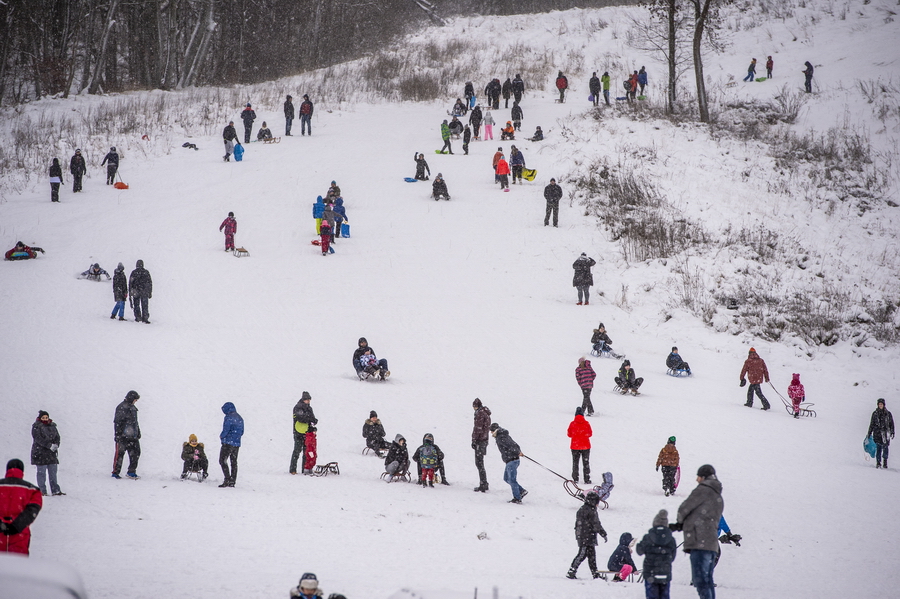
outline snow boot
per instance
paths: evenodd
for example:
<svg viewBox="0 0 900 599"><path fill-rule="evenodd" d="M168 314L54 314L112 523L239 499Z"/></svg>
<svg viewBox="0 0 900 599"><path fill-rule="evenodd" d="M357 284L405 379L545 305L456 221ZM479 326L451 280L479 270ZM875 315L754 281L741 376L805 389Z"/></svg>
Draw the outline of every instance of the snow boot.
<svg viewBox="0 0 900 599"><path fill-rule="evenodd" d="M112 314L110 317L110 319L114 319L115 318L115 314Z"/></svg>
<svg viewBox="0 0 900 599"><path fill-rule="evenodd" d="M876 469L878 469L882 468L881 462L877 462L876 465Z"/></svg>
<svg viewBox="0 0 900 599"><path fill-rule="evenodd" d="M577 579L575 571L570 570L566 575L566 578L574 580L578 580Z"/></svg>
<svg viewBox="0 0 900 599"><path fill-rule="evenodd" d="M116 473L112 473L111 476L112 478L117 479L121 479L121 477L120 475Z"/></svg>
<svg viewBox="0 0 900 599"><path fill-rule="evenodd" d="M795 419L799 419L799 413L794 413L794 417Z"/></svg>
<svg viewBox="0 0 900 599"><path fill-rule="evenodd" d="M744 407L748 407L752 408L752 402L748 402L742 405L746 406Z"/></svg>
<svg viewBox="0 0 900 599"><path fill-rule="evenodd" d="M883 462L883 468L886 469L888 468L888 462L886 458L885 458Z"/></svg>
<svg viewBox="0 0 900 599"><path fill-rule="evenodd" d="M434 488L434 484L432 480L428 480L428 487L433 488Z"/></svg>

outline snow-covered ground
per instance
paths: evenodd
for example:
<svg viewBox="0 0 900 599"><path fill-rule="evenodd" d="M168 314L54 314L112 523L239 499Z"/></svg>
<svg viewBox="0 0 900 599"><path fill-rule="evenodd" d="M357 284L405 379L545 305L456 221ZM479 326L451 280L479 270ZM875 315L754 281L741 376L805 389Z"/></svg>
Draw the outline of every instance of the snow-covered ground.
<svg viewBox="0 0 900 599"><path fill-rule="evenodd" d="M723 483L727 520L744 539L741 547L725 546L716 574L719 596L737 598L887 596L900 583L897 518L890 499L900 491L896 467L883 472L864 460L860 445L878 396L894 409L898 398L897 351L843 343L819 349L714 331L672 304L671 273L658 261L625 265L619 249L581 206L562 203L559 228L543 227L543 186L573 170L573 159L625 154L627 144L656 148L655 174L670 168L665 189L712 231L760 222L782 235L819 245L838 228L847 235L830 257L858 255L859 267L888 289L898 275L891 258L879 266L865 256L896 253L897 218L887 206L866 214L879 228L799 207L742 177L735 164L759 160L757 146L732 143L727 156L704 132L663 122L634 122L611 109L599 126L585 115L586 77L569 77L578 86L567 105L554 104L549 89L525 96L523 133L580 122L588 141L515 142L539 178L502 194L493 183L490 162L499 140L473 142L469 155L437 156L439 125L449 104L354 104L318 111L312 137L283 138L279 145L248 144L243 163L223 163L220 136L193 138L200 151L178 148L129 162L127 192L106 187L99 169L74 196L69 176L59 204L51 204L44 182L0 203L0 238L8 249L18 239L47 249L36 261L4 263L0 269L1 460L29 457L29 427L40 408L49 411L62 432L60 483L67 497L48 497L33 529L32 556L71 564L83 575L90 597L283 597L304 571L315 571L326 590L357 598L456 599L498 590L501 597L643 597L642 586L562 578L576 552L573 527L577 505L554 475L524 460L518 475L530 492L523 506L509 505L500 457L492 443L487 459L490 493L472 493L477 481L470 445L473 398L480 397L528 456L565 475L571 462L565 430L582 398L572 373L600 320L646 382L638 399L609 392L619 362L597 358L592 470L613 472L617 486L601 519L612 540L597 551L603 566L622 531L641 537L661 507L673 518L700 464L713 463ZM776 53L776 78L814 51L850 74L879 65L886 79L897 78L896 23L882 23L884 4L865 7L871 17L836 16L808 24L803 44L772 28L773 51L761 45L765 29L735 31L728 56L709 56L710 70L742 76L749 56ZM401 432L413 450L428 431L444 451L450 488L381 483L382 461L362 454L361 426L370 409L378 410L390 438ZM113 303L110 285L75 278L94 261L111 271L120 260L129 272L141 258L155 279L150 326L108 320ZM782 396L793 372L799 372L820 416L797 421L787 416L772 388L764 388L774 410L745 409L737 374L751 344L761 353ZM324 478L289 476L291 409L305 389L319 418L319 463L339 461L341 474ZM113 410L130 388L138 390L143 453L137 482L111 480ZM315 247L311 203L334 178L342 189L353 233L324 259ZM246 422L236 489L219 489L218 441L225 401L233 401ZM360 335L390 362L393 377L385 384L357 382L349 359ZM835 102L856 106L851 83L816 96L802 115L800 127L836 125ZM677 436L684 474L677 496L665 499L653 464L669 435ZM205 443L213 474L205 484L179 481L181 444L193 432ZM447 180L453 201L434 203L428 183L407 184L416 150ZM583 250L596 259L591 306L576 306L570 265ZM239 220L237 243L251 252L246 260L224 252L218 225L230 210ZM665 376L664 357L676 343L696 374L680 381ZM897 123L848 107L888 147ZM694 597L687 557L678 554L672 598ZM259 118L281 133L280 104L256 107ZM663 80L661 69L618 43L617 50L650 67L652 82ZM776 93L767 84L723 89L734 95ZM585 10L545 17L578 28ZM808 234L793 219L799 209L811 224ZM609 27L593 42L614 44ZM621 9L589 13L610 20ZM473 37L479 27L455 23ZM858 42L883 40L877 50Z"/></svg>

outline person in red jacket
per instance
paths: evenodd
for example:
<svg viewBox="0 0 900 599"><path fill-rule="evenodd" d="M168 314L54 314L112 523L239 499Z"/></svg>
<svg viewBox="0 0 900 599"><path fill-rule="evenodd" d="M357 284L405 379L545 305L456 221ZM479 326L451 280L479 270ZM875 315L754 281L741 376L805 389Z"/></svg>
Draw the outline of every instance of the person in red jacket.
<svg viewBox="0 0 900 599"><path fill-rule="evenodd" d="M750 385L747 392L747 401L744 405L752 408L754 391L760 399L763 405L761 409L765 411L770 409L770 404L761 391L760 386L763 382L769 382L769 374L765 363L758 355L755 349L751 348L749 352L740 374L740 387L746 384L745 376L749 379Z"/></svg>
<svg viewBox="0 0 900 599"><path fill-rule="evenodd" d="M509 179L508 177L511 171L508 163L502 154L497 162L496 172L499 177L501 188L501 190L509 190Z"/></svg>
<svg viewBox="0 0 900 599"><path fill-rule="evenodd" d="M596 374L591 365L591 362L582 357L578 361L578 365L575 370L575 374L576 380L583 393L583 400L582 409L586 416L592 416L594 411L590 397L594 381Z"/></svg>
<svg viewBox="0 0 900 599"><path fill-rule="evenodd" d="M225 251L233 251L235 248L234 241L234 237L237 231L237 223L233 212L229 212L227 218L222 223L219 228L220 232L224 230L225 238Z"/></svg>
<svg viewBox="0 0 900 599"><path fill-rule="evenodd" d="M804 387L800 381L800 377L799 373L792 373L792 381L788 387L787 391L789 396L792 401L794 418L799 420L800 414L800 404L805 401L805 392Z"/></svg>
<svg viewBox="0 0 900 599"><path fill-rule="evenodd" d="M584 476L584 482L591 485L589 460L590 458L590 438L592 435L592 429L590 423L585 419L583 409L577 407L575 417L568 427L567 434L571 440L570 445L573 460L572 477L573 481L577 483L579 480L579 475L578 471L579 459L582 461L582 468Z"/></svg>
<svg viewBox="0 0 900 599"><path fill-rule="evenodd" d="M45 253L43 249L39 247L29 247L19 240L14 247L5 253L5 260L20 260L33 259L37 257L37 252Z"/></svg>
<svg viewBox="0 0 900 599"><path fill-rule="evenodd" d="M28 555L29 551L31 533L29 527L36 518L42 507L42 498L40 490L37 486L23 480L24 464L20 459L11 459L7 465L6 477L0 480L0 552L18 553Z"/></svg>
<svg viewBox="0 0 900 599"><path fill-rule="evenodd" d="M626 94L629 102L635 101L639 84L639 76L638 71L634 71L634 73L630 76L629 81L629 89Z"/></svg>

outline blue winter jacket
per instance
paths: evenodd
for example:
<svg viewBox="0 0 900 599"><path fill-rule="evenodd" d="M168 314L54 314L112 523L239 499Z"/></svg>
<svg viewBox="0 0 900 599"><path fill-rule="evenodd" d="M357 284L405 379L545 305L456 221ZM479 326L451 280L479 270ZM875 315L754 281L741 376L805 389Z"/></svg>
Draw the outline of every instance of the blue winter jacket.
<svg viewBox="0 0 900 599"><path fill-rule="evenodd" d="M647 85L648 78L646 72L639 72L638 77L638 83L641 85Z"/></svg>
<svg viewBox="0 0 900 599"><path fill-rule="evenodd" d="M339 197L335 200L334 208L333 209L343 220L347 220L346 210L343 204L343 199Z"/></svg>
<svg viewBox="0 0 900 599"><path fill-rule="evenodd" d="M244 432L244 422L241 416L236 412L236 408L232 402L227 402L222 406L222 410L225 415L222 432L220 438L223 444L239 447L241 446L241 438Z"/></svg>
<svg viewBox="0 0 900 599"><path fill-rule="evenodd" d="M511 156L510 165L513 166L525 166L525 159L523 153L520 151Z"/></svg>
<svg viewBox="0 0 900 599"><path fill-rule="evenodd" d="M312 210L314 220L322 218L324 213L325 207L322 196L318 196L316 201L313 205Z"/></svg>

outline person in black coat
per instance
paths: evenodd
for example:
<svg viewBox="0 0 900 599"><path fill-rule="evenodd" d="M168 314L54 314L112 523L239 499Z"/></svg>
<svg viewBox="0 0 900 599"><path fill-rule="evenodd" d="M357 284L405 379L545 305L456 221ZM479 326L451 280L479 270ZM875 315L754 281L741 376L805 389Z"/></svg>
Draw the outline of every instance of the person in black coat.
<svg viewBox="0 0 900 599"><path fill-rule="evenodd" d="M386 473L392 476L406 474L408 470L410 462L408 451L405 438L401 435L397 434L394 441L391 444L384 462Z"/></svg>
<svg viewBox="0 0 900 599"><path fill-rule="evenodd" d="M256 118L256 114L250 103L247 103L241 114L241 118L243 122L245 130L245 143L250 143L251 138L252 126Z"/></svg>
<svg viewBox="0 0 900 599"><path fill-rule="evenodd" d="M504 108L509 108L508 104L512 91L512 82L508 76L506 80L501 87L501 92L505 102Z"/></svg>
<svg viewBox="0 0 900 599"><path fill-rule="evenodd" d="M430 176L430 169L427 162L424 157L424 154L420 153L414 155L414 160L416 163L416 167L415 180L428 180ZM428 174L426 177L426 170Z"/></svg>
<svg viewBox="0 0 900 599"><path fill-rule="evenodd" d="M668 510L661 510L653 520L652 527L635 548L638 555L644 555L643 572L647 597L668 597L670 584L672 576L672 563L677 554L677 544L668 526Z"/></svg>
<svg viewBox="0 0 900 599"><path fill-rule="evenodd" d="M472 137L472 133L469 124L465 124L463 132L463 143L462 147L464 151L464 155L468 155L469 144Z"/></svg>
<svg viewBox="0 0 900 599"><path fill-rule="evenodd" d="M434 436L430 433L426 433L423 437L422 446L416 449L411 460L417 463L417 481L424 486L424 482L422 479L422 466L420 460L420 456L423 448L426 442L430 443L436 452L437 462L435 469L440 475L441 480L440 483L449 486L450 483L446 480L444 461L444 452L434 442Z"/></svg>
<svg viewBox="0 0 900 599"><path fill-rule="evenodd" d="M501 94L502 88L500 81L495 78L488 83L485 89L486 96L489 98L489 102L493 110L499 110L499 99Z"/></svg>
<svg viewBox="0 0 900 599"><path fill-rule="evenodd" d="M362 429L362 435L366 440L366 446L372 450L380 457L384 457L384 451L390 447L390 443L385 440L386 432L376 412L372 410L369 417L364 423Z"/></svg>
<svg viewBox="0 0 900 599"><path fill-rule="evenodd" d="M292 122L295 117L295 113L294 106L292 102L292 95L287 95L284 103L285 127L285 136L291 136L291 132Z"/></svg>
<svg viewBox="0 0 900 599"><path fill-rule="evenodd" d="M358 341L358 347L354 352L352 360L355 369L358 373L361 369L359 362L359 358L368 350L372 350L372 355L376 355L374 349L369 346L365 337L361 337ZM386 359L377 359L376 364L379 369L379 373L383 379L390 375L388 367L388 363Z"/></svg>
<svg viewBox="0 0 900 599"><path fill-rule="evenodd" d="M895 431L893 418L891 412L887 411L885 407L885 401L882 397L877 400L877 407L870 419L870 425L867 433L867 437L871 436L876 444L876 468L888 468L888 457L890 440L894 438Z"/></svg>
<svg viewBox="0 0 900 599"><path fill-rule="evenodd" d="M807 60L805 63L806 69L802 72L805 76L805 89L806 93L812 93L812 80L814 72L814 68L812 64Z"/></svg>
<svg viewBox="0 0 900 599"><path fill-rule="evenodd" d="M623 395L630 391L634 395L638 395L638 391L644 379L641 377L637 377L635 372L631 365L630 360L625 359L621 367L618 372L618 376L614 377L614 381L620 388L620 393Z"/></svg>
<svg viewBox="0 0 900 599"><path fill-rule="evenodd" d="M577 510L575 525L575 534L579 550L568 571L567 578L576 579L577 570L582 562L587 559L593 578L602 577L597 568L596 556L597 537L598 533L607 543L607 534L600 521L597 509L600 499L596 492L590 491L586 496L583 505Z"/></svg>
<svg viewBox="0 0 900 599"><path fill-rule="evenodd" d="M129 457L129 465L127 471L127 477L134 479L138 478L136 471L141 453L140 442L141 435L135 403L140 397L136 391L130 390L124 400L116 407L114 419L114 437L116 445L116 450L114 466L112 473L112 478L121 479L120 473L126 451Z"/></svg>
<svg viewBox="0 0 900 599"><path fill-rule="evenodd" d="M60 436L56 425L50 418L48 412L41 410L38 417L32 426L32 433L33 443L31 453L31 464L36 466L36 477L38 486L43 496L47 496L46 478L49 472L50 490L54 496L61 496L66 494L61 491L57 480L58 460L58 448L60 444Z"/></svg>
<svg viewBox="0 0 900 599"><path fill-rule="evenodd" d="M307 93L303 95L304 100L301 104L299 111L301 123L301 136L305 135L307 132L311 137L311 120L314 110L314 106Z"/></svg>
<svg viewBox="0 0 900 599"><path fill-rule="evenodd" d="M682 359L678 352L678 348L673 345L671 352L666 360L666 364L669 369L676 370L685 370L689 374L691 374L689 364Z"/></svg>
<svg viewBox="0 0 900 599"><path fill-rule="evenodd" d="M577 305L589 305L589 287L593 285L593 281L591 269L596 263L593 259L587 256L586 253L582 253L580 257L573 263L574 274L573 281L573 286L576 287L578 294L578 300Z"/></svg>
<svg viewBox="0 0 900 599"><path fill-rule="evenodd" d="M590 93L593 97L593 104L595 107L599 105L599 100L602 87L600 80L597 76L597 72L593 72L592 76L589 81L589 89Z"/></svg>
<svg viewBox="0 0 900 599"><path fill-rule="evenodd" d="M124 309L125 303L128 293L127 281L124 272L124 267L122 263L119 263L114 271L113 280L113 290L115 305L110 317L112 319L116 318L117 314L120 321L124 321Z"/></svg>
<svg viewBox="0 0 900 599"><path fill-rule="evenodd" d="M71 159L70 164L70 172L73 176L73 193L82 191L82 178L86 172L86 164L80 149L76 149L75 153Z"/></svg>
<svg viewBox="0 0 900 599"><path fill-rule="evenodd" d="M519 74L516 74L512 82L512 90L514 97L515 102L520 103L525 90L524 82L521 78Z"/></svg>
<svg viewBox="0 0 900 599"><path fill-rule="evenodd" d="M230 161L230 157L233 152L234 144L238 139L235 127L234 126L234 121L229 121L229 124L223 129L223 137L226 153L224 157L224 161Z"/></svg>
<svg viewBox="0 0 900 599"><path fill-rule="evenodd" d="M104 158L100 166L107 165L107 185L112 185L115 181L115 177L119 164L119 156L114 145Z"/></svg>
<svg viewBox="0 0 900 599"><path fill-rule="evenodd" d="M523 112L519 104L516 100L511 111L511 116L515 130L520 132L521 128L521 122L523 119Z"/></svg>
<svg viewBox="0 0 900 599"><path fill-rule="evenodd" d="M62 177L62 170L58 158L54 158L49 169L49 176L51 187L51 202L59 202L59 191L60 187L63 182Z"/></svg>
<svg viewBox="0 0 900 599"><path fill-rule="evenodd" d="M558 217L559 203L563 194L561 187L557 184L555 178L551 178L550 183L545 187L544 196L546 203L544 226L548 226L552 212L554 228L558 226Z"/></svg>
<svg viewBox="0 0 900 599"><path fill-rule="evenodd" d="M502 459L506 465L504 475L504 481L510 485L513 495L513 499L509 503L521 504L524 497L529 492L517 482L517 472L520 461L520 457L524 455L521 451L520 446L510 437L509 432L501 427L495 422L490 425L490 431L495 440Z"/></svg>
<svg viewBox="0 0 900 599"><path fill-rule="evenodd" d="M438 173L433 183L433 198L437 201L441 199L449 200L450 198L446 183L442 177L442 173Z"/></svg>
<svg viewBox="0 0 900 599"><path fill-rule="evenodd" d="M305 454L306 435L309 431L310 427L315 425L318 421L310 404L312 397L307 391L303 391L300 399L293 409L293 427L294 447L290 463L289 472L292 474L297 474L297 467L298 459Z"/></svg>
<svg viewBox="0 0 900 599"><path fill-rule="evenodd" d="M129 276L128 291L132 299L132 306L136 322L141 322L150 324L149 317L149 299L152 298L152 279L149 272L144 268L144 264L142 260L137 260L136 267Z"/></svg>
<svg viewBox="0 0 900 599"><path fill-rule="evenodd" d="M637 568L631 556L630 548L630 544L633 539L631 533L625 532L620 537L619 544L610 557L607 565L609 570L616 573L613 580L618 581L624 580L625 577L619 574L625 565L629 565L631 569L629 573L637 569Z"/></svg>
<svg viewBox="0 0 900 599"><path fill-rule="evenodd" d="M472 127L474 137L477 141L479 138L479 133L481 124L483 120L483 116L482 111L480 105L476 105L472 110L469 118L469 122Z"/></svg>

